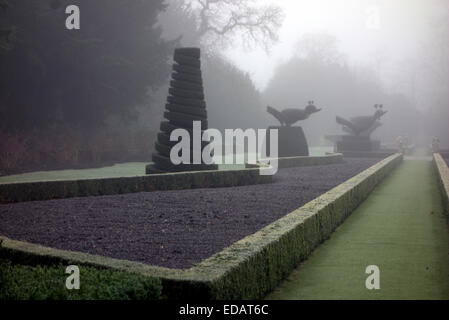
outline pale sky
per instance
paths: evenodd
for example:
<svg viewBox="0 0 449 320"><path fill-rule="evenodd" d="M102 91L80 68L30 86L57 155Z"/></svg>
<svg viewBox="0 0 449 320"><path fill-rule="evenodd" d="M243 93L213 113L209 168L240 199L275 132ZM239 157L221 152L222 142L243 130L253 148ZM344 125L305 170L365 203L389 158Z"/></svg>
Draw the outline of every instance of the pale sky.
<svg viewBox="0 0 449 320"><path fill-rule="evenodd" d="M388 90L395 91L410 91L410 86L404 78L410 71L409 65L414 61L418 60L422 50L423 41L428 31L429 23L438 12L436 8L436 1L428 0L277 0L270 1L282 7L286 16L283 24L279 32L279 41L268 55L261 49L254 49L250 52L234 48L227 51L226 55L240 68L249 73L258 88L263 89L267 84L277 65L288 60L294 53L295 44L304 33L328 33L336 36L339 41L339 49L348 56L350 66L355 65L367 66L375 70L383 81Z"/></svg>

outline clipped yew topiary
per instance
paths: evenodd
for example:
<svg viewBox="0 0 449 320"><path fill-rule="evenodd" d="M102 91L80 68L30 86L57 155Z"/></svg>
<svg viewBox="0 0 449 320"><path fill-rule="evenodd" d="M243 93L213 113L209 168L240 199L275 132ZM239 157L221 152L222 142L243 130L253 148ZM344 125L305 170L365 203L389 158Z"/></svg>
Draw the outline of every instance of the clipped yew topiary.
<svg viewBox="0 0 449 320"><path fill-rule="evenodd" d="M192 132L193 128L193 121L201 121L201 133L208 128L207 114L201 70L200 48L177 48L174 52L174 60L168 97L164 117L166 120L162 121L160 129L155 146L156 152L152 157L153 164L147 165L146 170L147 174L155 173L204 170L216 170L218 165L201 163L192 165L193 145L192 139L190 142L191 163L174 165L171 161L170 156L171 149L176 142L168 141L172 131L180 128ZM207 143L201 143L201 151Z"/></svg>

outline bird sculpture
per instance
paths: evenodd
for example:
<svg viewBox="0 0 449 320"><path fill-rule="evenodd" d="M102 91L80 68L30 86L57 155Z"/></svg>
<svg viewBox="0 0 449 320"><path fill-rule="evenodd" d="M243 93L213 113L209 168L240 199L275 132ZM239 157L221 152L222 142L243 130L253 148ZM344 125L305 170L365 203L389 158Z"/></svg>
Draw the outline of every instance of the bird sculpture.
<svg viewBox="0 0 449 320"><path fill-rule="evenodd" d="M374 107L376 110L373 115L369 116L361 116L352 118L348 120L338 116L336 118L336 122L342 125L344 131L349 133L355 136L368 136L377 128L382 124L378 121L387 111L383 110L383 105L374 104Z"/></svg>
<svg viewBox="0 0 449 320"><path fill-rule="evenodd" d="M290 126L298 121L307 119L311 114L315 113L320 111L321 109L315 106L313 101L309 101L307 106L303 109L295 108L290 108L279 111L271 106L267 106L267 112L272 115L280 122L281 126L285 126L289 127Z"/></svg>

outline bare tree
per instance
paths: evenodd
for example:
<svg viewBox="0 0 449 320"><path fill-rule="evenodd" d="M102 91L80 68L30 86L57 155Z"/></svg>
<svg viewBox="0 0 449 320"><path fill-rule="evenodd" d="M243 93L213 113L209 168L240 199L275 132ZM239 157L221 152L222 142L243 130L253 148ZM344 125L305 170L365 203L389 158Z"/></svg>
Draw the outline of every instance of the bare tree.
<svg viewBox="0 0 449 320"><path fill-rule="evenodd" d="M244 47L249 48L256 46L262 46L267 52L272 44L278 40L277 32L282 23L284 16L282 9L274 5L260 5L260 1L250 0L184 0L186 8L195 19L197 24L197 32L201 45L207 49L225 48L230 46L238 39L241 41Z"/></svg>

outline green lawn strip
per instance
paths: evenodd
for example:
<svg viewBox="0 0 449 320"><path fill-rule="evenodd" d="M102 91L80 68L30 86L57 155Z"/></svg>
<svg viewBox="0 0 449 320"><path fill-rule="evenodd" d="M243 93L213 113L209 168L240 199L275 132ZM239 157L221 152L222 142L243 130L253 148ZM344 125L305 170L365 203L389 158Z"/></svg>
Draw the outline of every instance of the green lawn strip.
<svg viewBox="0 0 449 320"><path fill-rule="evenodd" d="M446 218L444 214L436 176L430 161L406 161L383 181L372 193L333 234L331 238L315 250L310 257L266 299L449 299L449 236ZM368 276L365 272L367 265L377 265L380 269L380 290L367 290L364 282Z"/></svg>
<svg viewBox="0 0 449 320"><path fill-rule="evenodd" d="M130 177L139 176L145 176L145 166L150 162L128 162L126 163L119 163L109 166L97 168L79 169L58 170L38 171L4 176L0 176L0 184L13 183L52 181L59 181L110 178ZM310 154L312 156L324 156L325 152L332 151L332 147L311 147ZM245 165L227 164L222 163L219 167L220 170L232 170L243 169ZM246 155L244 159L248 159Z"/></svg>
<svg viewBox="0 0 449 320"><path fill-rule="evenodd" d="M127 163L123 163L105 167L98 168L82 169L59 170L43 171L39 171L0 177L0 184L9 183L38 182L43 181L77 180L88 179L113 178L126 177L141 176L145 176L145 167L147 163L143 162L131 162Z"/></svg>
<svg viewBox="0 0 449 320"><path fill-rule="evenodd" d="M137 274L107 269L99 269L94 267L79 265L80 277L80 288L70 290L66 288L66 279L71 275L65 273L67 265L60 264L40 265L32 265L18 264L5 257L0 257L0 300L155 300L161 297L162 286L158 279Z"/></svg>

